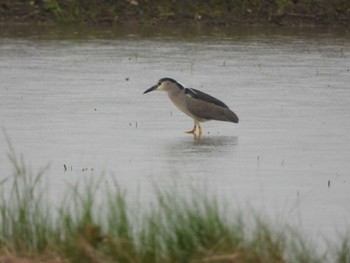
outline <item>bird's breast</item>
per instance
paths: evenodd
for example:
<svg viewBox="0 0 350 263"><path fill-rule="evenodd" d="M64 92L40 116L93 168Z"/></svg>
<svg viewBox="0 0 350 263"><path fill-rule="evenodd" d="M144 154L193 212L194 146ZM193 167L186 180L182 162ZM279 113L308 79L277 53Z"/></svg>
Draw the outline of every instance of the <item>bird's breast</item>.
<svg viewBox="0 0 350 263"><path fill-rule="evenodd" d="M188 114L188 112L185 99L183 95L178 95L168 94L170 99L176 107L185 113Z"/></svg>

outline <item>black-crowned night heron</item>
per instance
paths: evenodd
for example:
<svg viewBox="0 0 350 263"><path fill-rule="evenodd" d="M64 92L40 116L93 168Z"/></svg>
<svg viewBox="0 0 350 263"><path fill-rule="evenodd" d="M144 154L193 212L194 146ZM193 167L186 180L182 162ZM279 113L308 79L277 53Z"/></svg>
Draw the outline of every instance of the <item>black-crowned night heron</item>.
<svg viewBox="0 0 350 263"><path fill-rule="evenodd" d="M195 133L198 125L199 132L200 136L202 133L202 129L199 123L211 120L229 121L228 122L238 123L239 119L235 113L229 109L227 105L221 101L205 93L195 89L189 88L185 88L179 83L173 79L169 78L161 78L157 83L157 84L146 90L144 94L155 90L166 91L170 99L179 109L192 118L194 122L194 126L192 130L191 130L186 133Z"/></svg>

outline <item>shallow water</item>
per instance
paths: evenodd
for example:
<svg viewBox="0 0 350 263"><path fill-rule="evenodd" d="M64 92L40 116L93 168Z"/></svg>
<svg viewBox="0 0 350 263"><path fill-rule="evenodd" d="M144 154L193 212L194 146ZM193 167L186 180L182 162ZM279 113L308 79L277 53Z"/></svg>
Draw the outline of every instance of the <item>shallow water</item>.
<svg viewBox="0 0 350 263"><path fill-rule="evenodd" d="M145 200L150 196L153 183L163 187L194 185L199 187L206 185L210 193L233 201L232 206L251 207L287 222L300 226L312 237L332 238L349 227L350 209L349 183L350 179L350 41L349 33L333 29L287 30L256 29L217 31L195 30L186 34L177 31L155 32L151 30L145 35L139 32L101 28L92 30L37 29L27 30L20 27L15 30L3 29L0 35L0 125L6 130L16 151L24 156L34 171L50 162L49 177L53 202L62 196L67 186L67 181L76 180L92 175L98 177L104 173L112 174L131 195L136 194ZM172 77L184 85L202 90L224 101L240 118L240 123L208 122L203 124L204 133L201 137L185 134L193 125L192 120L175 108L164 93L156 92L143 95L144 91L162 77ZM6 156L6 136L0 136L1 179L11 174L11 166Z"/></svg>

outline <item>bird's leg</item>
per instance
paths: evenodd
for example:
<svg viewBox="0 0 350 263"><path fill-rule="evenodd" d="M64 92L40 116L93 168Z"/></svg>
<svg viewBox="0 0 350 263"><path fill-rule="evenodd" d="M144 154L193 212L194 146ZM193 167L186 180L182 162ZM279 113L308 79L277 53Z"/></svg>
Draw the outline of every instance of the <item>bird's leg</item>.
<svg viewBox="0 0 350 263"><path fill-rule="evenodd" d="M199 123L196 125L198 125L199 131L199 135L202 135L202 129Z"/></svg>
<svg viewBox="0 0 350 263"><path fill-rule="evenodd" d="M196 124L194 124L194 126L192 130L185 132L188 133L195 134L196 130Z"/></svg>

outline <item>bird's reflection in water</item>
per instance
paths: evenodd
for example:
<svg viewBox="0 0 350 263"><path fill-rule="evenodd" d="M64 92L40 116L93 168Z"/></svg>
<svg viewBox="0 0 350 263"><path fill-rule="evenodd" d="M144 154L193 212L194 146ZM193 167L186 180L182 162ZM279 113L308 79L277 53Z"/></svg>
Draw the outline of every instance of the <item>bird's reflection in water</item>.
<svg viewBox="0 0 350 263"><path fill-rule="evenodd" d="M193 145L198 145L216 147L220 147L233 146L238 144L238 137L236 136L205 136L193 134Z"/></svg>
<svg viewBox="0 0 350 263"><path fill-rule="evenodd" d="M180 175L193 176L198 175L198 178L210 178L218 168L218 163L234 160L236 152L236 147L238 144L238 136L206 136L190 135L192 136L172 137L168 143L163 144L165 147L162 154L165 169L172 178L179 178Z"/></svg>
<svg viewBox="0 0 350 263"><path fill-rule="evenodd" d="M170 160L175 161L175 160L179 161L190 158L207 157L211 156L211 158L218 158L223 155L233 153L235 150L235 148L238 144L238 136L205 136L193 135L191 136L186 136L179 138L173 138L166 146L166 154Z"/></svg>

